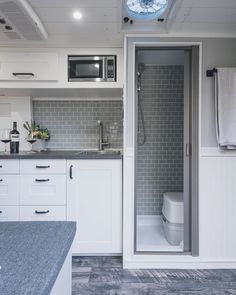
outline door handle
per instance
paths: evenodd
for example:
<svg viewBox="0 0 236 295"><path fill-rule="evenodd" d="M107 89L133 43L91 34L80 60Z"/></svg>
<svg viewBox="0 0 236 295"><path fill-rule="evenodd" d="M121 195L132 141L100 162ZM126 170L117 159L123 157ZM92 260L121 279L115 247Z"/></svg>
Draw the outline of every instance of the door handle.
<svg viewBox="0 0 236 295"><path fill-rule="evenodd" d="M188 144L186 144L186 151L185 149L186 152L185 153L187 157L191 156L191 146L188 142Z"/></svg>
<svg viewBox="0 0 236 295"><path fill-rule="evenodd" d="M0 211L0 214L2 214L2 211Z"/></svg>
<svg viewBox="0 0 236 295"><path fill-rule="evenodd" d="M44 211L41 211L35 210L35 214L47 214L51 211L48 210Z"/></svg>
<svg viewBox="0 0 236 295"><path fill-rule="evenodd" d="M0 179L0 182L3 182L3 179Z"/></svg>
<svg viewBox="0 0 236 295"><path fill-rule="evenodd" d="M51 180L49 179L35 179L36 182L49 182Z"/></svg>
<svg viewBox="0 0 236 295"><path fill-rule="evenodd" d="M3 168L2 164L1 166L0 164L0 168Z"/></svg>
<svg viewBox="0 0 236 295"><path fill-rule="evenodd" d="M50 168L50 165L44 166L36 165L36 168L41 169L45 169Z"/></svg>
<svg viewBox="0 0 236 295"><path fill-rule="evenodd" d="M73 165L70 165L69 173L70 179L73 179Z"/></svg>

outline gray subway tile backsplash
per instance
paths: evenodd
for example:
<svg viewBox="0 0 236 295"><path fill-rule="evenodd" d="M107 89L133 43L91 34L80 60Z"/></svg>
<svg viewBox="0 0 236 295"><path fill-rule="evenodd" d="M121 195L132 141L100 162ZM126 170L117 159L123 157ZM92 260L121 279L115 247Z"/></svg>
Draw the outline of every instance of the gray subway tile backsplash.
<svg viewBox="0 0 236 295"><path fill-rule="evenodd" d="M123 136L122 101L53 101L47 100L49 101L33 101L33 119L42 126L48 128L51 134L51 138L46 147L53 149L95 149L98 145L98 126L97 121L100 120L104 123L104 138L108 137L109 141L111 144L111 148L122 148L123 142L122 138Z"/></svg>

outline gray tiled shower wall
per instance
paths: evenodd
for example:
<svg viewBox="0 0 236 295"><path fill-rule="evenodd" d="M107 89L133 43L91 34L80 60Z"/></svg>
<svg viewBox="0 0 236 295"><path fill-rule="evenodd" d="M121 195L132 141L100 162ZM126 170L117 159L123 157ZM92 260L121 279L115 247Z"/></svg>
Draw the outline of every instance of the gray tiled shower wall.
<svg viewBox="0 0 236 295"><path fill-rule="evenodd" d="M152 65L146 67L142 77L142 85L141 102L144 114L144 118L146 131L146 143L142 146L138 146L137 163L137 180L136 184L137 210L137 214L144 215L152 215L161 214L163 199L163 193L167 191L183 191L183 138L184 114L183 110L184 86L184 66L156 66ZM140 115L139 117L139 133L138 138L141 139L142 135L142 129L140 123Z"/></svg>
<svg viewBox="0 0 236 295"><path fill-rule="evenodd" d="M47 147L53 149L93 149L98 147L98 126L97 121L100 120L104 123L104 137L108 137L110 143L112 148L122 148L122 140L123 134L122 130L123 126L122 117L122 101L69 101L71 100L63 101L46 101L33 101L33 119L43 127L49 129L52 138L47 142Z"/></svg>

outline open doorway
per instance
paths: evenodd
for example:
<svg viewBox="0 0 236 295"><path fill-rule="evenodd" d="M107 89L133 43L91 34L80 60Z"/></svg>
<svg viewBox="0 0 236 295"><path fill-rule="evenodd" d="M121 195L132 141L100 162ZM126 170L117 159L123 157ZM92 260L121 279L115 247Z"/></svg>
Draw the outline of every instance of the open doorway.
<svg viewBox="0 0 236 295"><path fill-rule="evenodd" d="M193 162L191 149L193 136L192 131L192 47L156 47L136 47L136 62L135 67L136 79L135 142L135 253L150 252L176 252L180 253L191 252L192 225L191 221L192 209L191 196L192 168Z"/></svg>

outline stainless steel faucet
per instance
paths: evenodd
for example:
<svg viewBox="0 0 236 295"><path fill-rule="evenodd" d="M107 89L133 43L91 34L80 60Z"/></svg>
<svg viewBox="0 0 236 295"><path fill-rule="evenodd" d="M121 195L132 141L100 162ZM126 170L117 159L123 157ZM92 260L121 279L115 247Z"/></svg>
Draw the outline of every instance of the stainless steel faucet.
<svg viewBox="0 0 236 295"><path fill-rule="evenodd" d="M103 125L102 121L98 120L99 130L98 148L99 152L100 151L104 150L105 147L109 147L110 145L109 141L108 143L108 137L106 141L103 139Z"/></svg>

